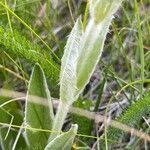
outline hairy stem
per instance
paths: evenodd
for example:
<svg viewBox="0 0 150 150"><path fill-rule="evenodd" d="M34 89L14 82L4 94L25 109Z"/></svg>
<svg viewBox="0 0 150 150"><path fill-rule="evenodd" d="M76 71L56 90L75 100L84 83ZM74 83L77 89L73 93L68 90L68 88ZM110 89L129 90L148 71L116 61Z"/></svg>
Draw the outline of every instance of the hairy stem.
<svg viewBox="0 0 150 150"><path fill-rule="evenodd" d="M61 132L62 127L68 112L70 107L68 106L71 106L65 103L60 102L60 104L59 104L57 112L55 117L53 126L52 131L56 131L57 132L52 132L52 133L49 139L49 143L51 141L60 134L59 131Z"/></svg>

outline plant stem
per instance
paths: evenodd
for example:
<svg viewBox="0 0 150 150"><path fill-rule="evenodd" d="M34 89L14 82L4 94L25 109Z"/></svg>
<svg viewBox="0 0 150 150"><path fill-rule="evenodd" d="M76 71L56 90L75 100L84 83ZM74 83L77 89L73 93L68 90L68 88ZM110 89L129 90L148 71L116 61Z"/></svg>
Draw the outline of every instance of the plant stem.
<svg viewBox="0 0 150 150"><path fill-rule="evenodd" d="M68 106L71 106L65 103L60 102L59 107L58 105L58 110L55 117L53 126L52 131L55 131L51 133L49 140L49 143L51 141L60 134L63 124L68 112L70 107Z"/></svg>

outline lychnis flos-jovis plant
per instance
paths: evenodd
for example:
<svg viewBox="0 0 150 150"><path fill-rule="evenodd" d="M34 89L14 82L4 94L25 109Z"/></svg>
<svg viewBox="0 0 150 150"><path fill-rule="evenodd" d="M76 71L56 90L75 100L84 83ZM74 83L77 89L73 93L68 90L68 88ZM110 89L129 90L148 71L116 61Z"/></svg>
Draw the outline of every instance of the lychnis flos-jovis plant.
<svg viewBox="0 0 150 150"><path fill-rule="evenodd" d="M77 125L73 125L69 131L65 133L60 133L66 116L72 103L77 99L79 95L83 90L88 82L94 70L94 69L100 58L107 32L108 32L111 21L112 21L113 15L121 4L122 0L92 0L89 2L90 8L90 19L84 32L83 28L81 18L77 19L77 20L72 30L65 47L64 54L62 58L62 62L60 76L60 103L55 117L52 109L52 105L49 91L48 90L46 81L44 73L39 65L36 65L33 70L30 81L28 90L28 94L26 102L25 123L28 127L35 128L45 129L55 131L50 134L39 132L30 129L26 129L26 136L27 142L29 147L40 144L37 142L41 141L40 145L41 149L50 150L58 150L62 149L67 150L71 149L71 145L77 132ZM38 104L32 103L33 99L30 95L34 95L42 97L47 100L44 101L49 107L42 106Z"/></svg>

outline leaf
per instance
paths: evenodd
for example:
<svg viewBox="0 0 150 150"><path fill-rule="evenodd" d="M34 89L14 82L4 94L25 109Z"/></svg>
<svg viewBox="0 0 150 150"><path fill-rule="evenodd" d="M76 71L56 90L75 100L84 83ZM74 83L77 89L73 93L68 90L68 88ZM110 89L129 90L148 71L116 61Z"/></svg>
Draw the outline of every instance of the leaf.
<svg viewBox="0 0 150 150"><path fill-rule="evenodd" d="M42 69L39 65L35 65L34 69L33 69L29 84L26 101L25 114L25 122L27 126L27 127L36 128L40 129L51 130L53 122L54 117L50 94L48 88L43 70ZM26 129L25 132L30 146L38 145L40 140L41 147L45 147L46 144L49 136L49 133L40 131L36 131L31 129Z"/></svg>
<svg viewBox="0 0 150 150"><path fill-rule="evenodd" d="M76 22L67 41L67 43L65 47L64 54L62 58L61 70L60 75L60 99L62 102L59 106L55 118L52 130L56 131L60 131L62 127L68 111L70 106L75 100L75 94L77 89L76 86L76 73L77 61L79 54L79 46L81 37L83 30L81 19L79 18ZM49 139L49 141L52 141L56 136L57 138L58 133L52 133Z"/></svg>
<svg viewBox="0 0 150 150"><path fill-rule="evenodd" d="M150 91L147 91L144 97L142 98L141 98L130 106L128 108L121 116L116 119L117 121L129 126L134 127L135 127L140 124L140 122L143 116L144 116L150 113ZM109 141L118 141L124 134L124 132L122 130L111 127L109 128L108 129L107 134L107 138L111 140Z"/></svg>
<svg viewBox="0 0 150 150"><path fill-rule="evenodd" d="M77 72L77 87L79 91L77 92L79 93L81 92L89 81L90 78L100 58L103 49L105 38L106 40L106 35L108 31L109 26L111 21L111 18L110 20L106 20L100 24L98 25L95 24L93 20L90 21L87 27L84 35L81 42L82 43L81 48L81 53L78 61Z"/></svg>
<svg viewBox="0 0 150 150"><path fill-rule="evenodd" d="M59 87L55 85L58 83L59 78L60 66L50 57L49 53L44 50L41 51L41 47L38 44L34 43L34 44L17 30L14 30L13 33L13 38L12 35L11 30L6 27L0 26L0 53L3 54L2 52L4 51L13 58L15 59L16 57L23 58L28 62L31 64L39 63L43 69L50 83L53 84L52 89L55 90Z"/></svg>
<svg viewBox="0 0 150 150"><path fill-rule="evenodd" d="M104 20L111 18L112 15L117 11L121 4L123 0L91 0L89 1L90 5L90 11L91 15L94 19L95 23L99 23L103 21Z"/></svg>
<svg viewBox="0 0 150 150"><path fill-rule="evenodd" d="M48 144L44 150L70 150L75 136L77 133L77 128L78 128L76 124L74 125L72 125L71 129L69 131L58 136L53 140L49 143Z"/></svg>
<svg viewBox="0 0 150 150"><path fill-rule="evenodd" d="M112 0L114 1L112 2L108 0L100 0L96 1L94 0L90 3L91 5L91 18L87 26L84 34L81 41L81 45L79 49L80 49L80 53L77 66L77 85L78 93L76 94L80 94L86 85L89 81L91 76L92 75L97 64L101 56L102 50L103 52L104 43L107 34L109 30L109 27L111 23L113 16L114 12L117 10L116 7L116 0ZM108 14L103 16L104 17L102 20L101 16L100 16L106 5L107 6L108 6L108 4L112 6L108 7L107 8L107 11L110 12L108 16ZM119 5L117 2L117 8L120 6L121 2L121 0L119 0ZM111 11L112 9L113 13ZM97 7L100 6L102 7ZM99 17L101 18L96 18Z"/></svg>
<svg viewBox="0 0 150 150"><path fill-rule="evenodd" d="M62 58L61 72L60 75L60 99L63 101L71 103L75 100L74 99L76 88L76 73L77 61L79 54L79 48L81 37L83 30L83 28L82 23L80 17L76 22L67 41L67 43L65 47L64 54Z"/></svg>

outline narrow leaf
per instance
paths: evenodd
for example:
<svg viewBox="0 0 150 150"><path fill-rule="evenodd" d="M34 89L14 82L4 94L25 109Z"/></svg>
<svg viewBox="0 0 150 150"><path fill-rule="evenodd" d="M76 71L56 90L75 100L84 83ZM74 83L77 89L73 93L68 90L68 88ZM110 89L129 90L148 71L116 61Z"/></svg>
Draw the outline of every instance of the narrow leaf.
<svg viewBox="0 0 150 150"><path fill-rule="evenodd" d="M91 17L87 26L84 34L81 41L81 46L79 49L81 50L80 55L77 66L77 84L78 94L80 94L88 82L101 56L102 51L104 46L104 42L106 38L106 36L109 30L109 27L111 23L113 16L113 15L117 9L116 8L116 4L118 9L119 5L120 6L122 0L119 0L119 2L118 4L116 0L111 1L109 0L100 0L96 1L94 0L90 2L91 13ZM107 11L105 13L105 9L106 7Z"/></svg>
<svg viewBox="0 0 150 150"><path fill-rule="evenodd" d="M42 69L39 65L35 65L34 69L33 69L29 84L27 96L26 100L25 115L25 122L27 126L27 127L34 128L50 130L52 126L54 117L53 111L50 94L48 88L43 70ZM39 140L40 142L40 146L44 148L47 142L49 135L49 133L40 131L36 131L31 129L26 129L25 131L29 144L29 146L32 146L39 145Z"/></svg>
<svg viewBox="0 0 150 150"><path fill-rule="evenodd" d="M78 61L77 72L77 87L80 92L81 92L86 85L88 83L91 76L95 68L95 67L99 60L103 49L105 38L106 40L106 35L108 31L110 23L112 18L108 19L110 20L106 20L99 24L98 25L94 23L94 20L90 20L90 21L87 27L81 43L82 43L81 48L81 54Z"/></svg>
<svg viewBox="0 0 150 150"><path fill-rule="evenodd" d="M77 61L79 54L79 46L83 29L81 19L79 18L76 22L67 41L67 43L65 47L64 54L62 58L61 70L60 75L60 98L62 102L61 104L60 102L55 118L52 130L56 131L60 131L62 127L68 111L70 106L75 99L75 95L77 90L76 85L76 75ZM49 139L49 142L59 135L58 133L52 133Z"/></svg>
<svg viewBox="0 0 150 150"><path fill-rule="evenodd" d="M63 101L68 102L68 101L72 102L74 99L74 97L76 89L76 71L77 61L79 54L79 46L81 38L81 37L83 30L81 19L79 18L73 28L69 37L65 48L63 57L62 58L62 63L60 77L60 99Z"/></svg>
<svg viewBox="0 0 150 150"><path fill-rule="evenodd" d="M77 133L77 127L78 129L77 125L72 125L72 127L69 131L58 136L53 140L49 143L48 144L45 149L46 150L70 150L75 136Z"/></svg>

